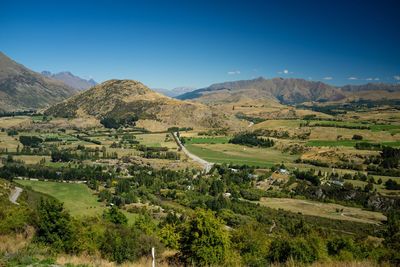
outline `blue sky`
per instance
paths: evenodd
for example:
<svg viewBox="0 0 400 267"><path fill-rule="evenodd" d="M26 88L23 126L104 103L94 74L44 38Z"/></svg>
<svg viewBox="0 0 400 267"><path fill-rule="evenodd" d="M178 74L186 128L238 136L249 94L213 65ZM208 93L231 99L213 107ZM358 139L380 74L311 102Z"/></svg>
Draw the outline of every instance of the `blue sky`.
<svg viewBox="0 0 400 267"><path fill-rule="evenodd" d="M264 77L292 77L324 81L336 85L372 82L400 82L400 28L399 1L380 0L376 1L266 1L198 1L194 0L178 1L60 1L28 1L0 0L0 50L15 60L36 71L48 70L55 72L67 70L84 78L92 77L99 82L113 78L125 78L139 80L153 88L172 88L180 86L204 87L216 82Z"/></svg>

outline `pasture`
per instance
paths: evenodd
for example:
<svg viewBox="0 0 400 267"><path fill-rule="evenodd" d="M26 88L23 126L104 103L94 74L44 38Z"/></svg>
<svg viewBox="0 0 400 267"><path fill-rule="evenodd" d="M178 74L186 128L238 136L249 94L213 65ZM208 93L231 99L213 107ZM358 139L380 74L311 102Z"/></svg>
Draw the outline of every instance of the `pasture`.
<svg viewBox="0 0 400 267"><path fill-rule="evenodd" d="M107 207L102 203L97 201L97 196L95 196L93 191L88 188L85 184L65 183L46 181L18 180L14 181L24 186L29 186L33 190L51 196L64 203L64 207L69 211L72 216L81 217L88 216L93 217L97 216L101 216L103 212ZM135 219L135 215L131 213L124 212L128 218L131 223Z"/></svg>
<svg viewBox="0 0 400 267"><path fill-rule="evenodd" d="M375 212L363 210L359 208L342 206L342 205L330 203L325 203L307 200L287 198L262 198L259 202L261 205L276 209L281 209L292 212L296 213L300 213L306 215L322 217L331 219L352 221L356 222L378 224L386 220L386 216L379 212Z"/></svg>
<svg viewBox="0 0 400 267"><path fill-rule="evenodd" d="M206 160L215 163L229 163L241 165L245 164L251 166L269 167L284 162L292 162L297 157L295 156L284 153L272 148L264 148L250 147L232 144L206 144L189 144L185 145L190 152Z"/></svg>

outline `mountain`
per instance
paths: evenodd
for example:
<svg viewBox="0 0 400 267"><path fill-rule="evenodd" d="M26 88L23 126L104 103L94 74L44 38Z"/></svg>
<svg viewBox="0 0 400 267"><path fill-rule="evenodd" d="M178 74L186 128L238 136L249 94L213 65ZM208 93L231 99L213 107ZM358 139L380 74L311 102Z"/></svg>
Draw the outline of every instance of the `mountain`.
<svg viewBox="0 0 400 267"><path fill-rule="evenodd" d="M259 102L266 101L277 101L283 104L295 104L313 101L317 102L338 101L350 101L362 99L374 100L383 99L400 99L400 85L396 84L372 83L361 85L348 85L341 87L335 87L321 82L309 81L302 79L295 79L291 78L287 79L280 78L266 79L261 77L256 79L219 83L178 96L177 99L186 100L195 100L204 103L209 103L213 104L220 103L231 103L255 101Z"/></svg>
<svg viewBox="0 0 400 267"><path fill-rule="evenodd" d="M42 71L42 75L53 79L58 80L63 82L69 86L76 89L77 90L85 90L93 86L97 85L97 82L92 79L87 80L74 75L70 72L66 71L64 72L54 73L54 74L49 71Z"/></svg>
<svg viewBox="0 0 400 267"><path fill-rule="evenodd" d="M131 117L135 117L139 120L137 125L147 128L156 129L165 129L172 126L187 127L226 127L230 119L209 107L200 103L193 103L170 98L153 91L138 81L130 80L110 80L95 86L47 109L45 113L59 117L79 118L90 117L95 118L99 120L103 118L113 118L119 120L124 120Z"/></svg>
<svg viewBox="0 0 400 267"><path fill-rule="evenodd" d="M74 89L61 82L43 76L14 61L1 52L0 53L0 111L11 111L43 108L50 105L63 100L76 93Z"/></svg>
<svg viewBox="0 0 400 267"><path fill-rule="evenodd" d="M352 92L371 91L379 91L396 92L400 92L400 84L395 84L377 83L367 83L369 84L359 85L347 85L342 87L341 89L346 92Z"/></svg>
<svg viewBox="0 0 400 267"><path fill-rule="evenodd" d="M276 100L284 104L292 104L311 101L335 101L345 98L345 94L339 89L321 82L315 82L302 79L285 79L281 78L267 79L261 77L253 80L244 80L214 84L206 88L200 89L176 97L182 100L194 99L206 103L225 102L223 103L237 102L243 99L252 100Z"/></svg>
<svg viewBox="0 0 400 267"><path fill-rule="evenodd" d="M196 90L196 88L190 87L178 87L171 90L159 88L153 88L153 90L162 94L166 96L175 98L176 97L185 93L187 93Z"/></svg>

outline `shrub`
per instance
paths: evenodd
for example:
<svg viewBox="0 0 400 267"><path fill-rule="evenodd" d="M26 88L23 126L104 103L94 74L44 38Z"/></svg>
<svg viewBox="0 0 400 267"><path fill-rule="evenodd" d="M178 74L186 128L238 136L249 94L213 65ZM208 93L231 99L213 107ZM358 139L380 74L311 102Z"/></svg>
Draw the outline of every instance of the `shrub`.
<svg viewBox="0 0 400 267"><path fill-rule="evenodd" d="M126 225L128 221L126 216L120 211L119 211L117 207L113 206L112 205L111 209L103 211L103 218L108 221L115 224L124 224Z"/></svg>
<svg viewBox="0 0 400 267"><path fill-rule="evenodd" d="M73 252L77 250L74 243L76 239L69 214L63 209L63 204L53 199L45 200L41 199L38 208L37 212L38 216L37 221L37 228L36 239L37 241L51 246L54 250L58 251Z"/></svg>
<svg viewBox="0 0 400 267"><path fill-rule="evenodd" d="M184 262L189 265L194 264L201 266L216 265L220 265L225 262L230 249L230 242L228 234L224 228L223 222L219 219L210 211L206 211L201 209L197 209L194 216L188 221L182 234L182 238L180 243L181 257Z"/></svg>

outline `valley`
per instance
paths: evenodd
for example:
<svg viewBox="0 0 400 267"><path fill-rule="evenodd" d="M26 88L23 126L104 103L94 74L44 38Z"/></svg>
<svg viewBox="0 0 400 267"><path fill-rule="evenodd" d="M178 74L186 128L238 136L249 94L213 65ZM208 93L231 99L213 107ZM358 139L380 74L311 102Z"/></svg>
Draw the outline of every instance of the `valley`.
<svg viewBox="0 0 400 267"><path fill-rule="evenodd" d="M159 94L138 81L113 79L79 92L46 108L3 112L0 118L0 156L1 206L0 239L5 245L0 250L8 266L17 266L27 258L28 263L71 264L91 266L100 261L111 266L127 263L148 261L149 249L153 247L160 253L156 263L162 266L180 266L202 257L194 247L199 238L189 238L192 232L202 232L203 224L218 244L204 242L201 246L214 251L216 245L225 248L214 258L204 255L207 265L254 266L263 266L271 263L284 264L294 258L301 264L325 264L329 262L363 264L393 264L397 252L392 248L399 242L388 233L397 227L400 204L400 121L398 102L372 99L358 99L348 91L365 92L363 88L341 89L300 80L260 79L215 85L173 98ZM12 249L9 240L18 237L30 250L19 249L12 255L7 252ZM22 189L16 205L9 201L16 187ZM64 224L60 234L46 230ZM291 91L291 85L305 94L301 97ZM318 94L307 98L308 92L318 89ZM233 264L229 263L231 253L236 255ZM255 246L251 252L246 246ZM369 86L369 92L377 89Z"/></svg>

